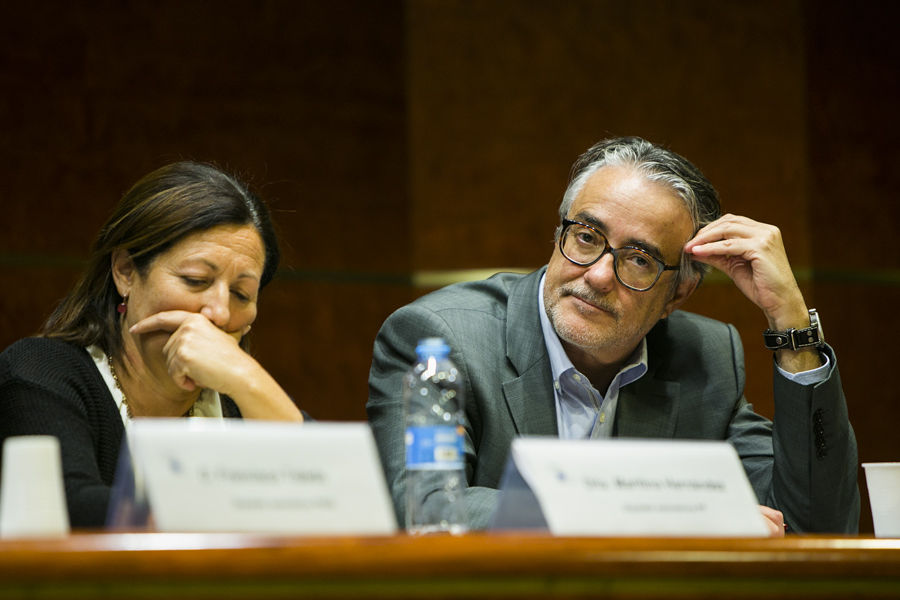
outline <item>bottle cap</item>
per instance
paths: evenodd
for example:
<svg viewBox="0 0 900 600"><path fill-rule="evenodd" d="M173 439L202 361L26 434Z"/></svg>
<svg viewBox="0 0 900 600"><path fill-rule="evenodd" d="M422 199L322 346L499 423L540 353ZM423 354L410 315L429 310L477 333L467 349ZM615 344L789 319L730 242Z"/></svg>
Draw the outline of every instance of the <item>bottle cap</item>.
<svg viewBox="0 0 900 600"><path fill-rule="evenodd" d="M450 348L446 343L443 338L436 337L426 338L420 340L416 348L416 354L420 360L432 356L439 358L446 358L449 354Z"/></svg>

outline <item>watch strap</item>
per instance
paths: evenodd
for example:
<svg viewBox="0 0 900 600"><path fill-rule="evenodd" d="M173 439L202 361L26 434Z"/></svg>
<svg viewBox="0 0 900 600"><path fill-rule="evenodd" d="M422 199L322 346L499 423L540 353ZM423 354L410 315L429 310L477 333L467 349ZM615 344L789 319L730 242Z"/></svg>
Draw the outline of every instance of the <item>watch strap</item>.
<svg viewBox="0 0 900 600"><path fill-rule="evenodd" d="M765 330L763 334L765 347L770 350L790 349L795 350L807 347L820 347L824 344L824 340L821 334L821 329L816 309L809 309L811 326L807 328L797 329L791 328L787 330L779 331L769 329Z"/></svg>

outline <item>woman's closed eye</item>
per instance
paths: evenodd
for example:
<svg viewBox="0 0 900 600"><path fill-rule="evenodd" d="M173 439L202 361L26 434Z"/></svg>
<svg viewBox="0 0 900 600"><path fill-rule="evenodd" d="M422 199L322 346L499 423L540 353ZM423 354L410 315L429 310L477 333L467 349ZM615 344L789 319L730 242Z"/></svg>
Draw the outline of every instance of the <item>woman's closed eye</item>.
<svg viewBox="0 0 900 600"><path fill-rule="evenodd" d="M231 293L242 303L248 303L253 299L250 295L240 290L232 290Z"/></svg>
<svg viewBox="0 0 900 600"><path fill-rule="evenodd" d="M188 286L193 287L204 287L208 285L208 281L204 278L203 278L184 275L180 277Z"/></svg>

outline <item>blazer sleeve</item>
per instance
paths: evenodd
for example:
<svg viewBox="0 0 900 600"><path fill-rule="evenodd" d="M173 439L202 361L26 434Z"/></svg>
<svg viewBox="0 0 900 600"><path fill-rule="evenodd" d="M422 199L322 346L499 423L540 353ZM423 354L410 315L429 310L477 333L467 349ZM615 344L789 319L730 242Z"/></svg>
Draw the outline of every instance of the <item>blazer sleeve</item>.
<svg viewBox="0 0 900 600"><path fill-rule="evenodd" d="M399 309L386 320L376 337L369 379L369 396L366 408L400 527L405 523L406 506L405 431L402 386L403 377L415 358L415 345L423 337L442 337L451 346L451 356L466 383L466 431L464 441L467 483L472 481L477 458L474 444L473 411L477 409L472 401L472 390L465 358L461 353L453 328L435 312L424 306L413 304ZM465 498L469 527L475 529L486 527L496 504L499 492L494 489L473 486L466 489Z"/></svg>
<svg viewBox="0 0 900 600"><path fill-rule="evenodd" d="M802 532L857 533L858 529L860 505L858 485L858 460L856 439L849 421L846 401L834 352L827 346L822 350L829 356L830 370L826 380L814 385L801 385L791 381L775 371L774 379L775 411L773 434L773 446L775 458L773 474L773 497L775 504L785 512L787 523L792 530Z"/></svg>
<svg viewBox="0 0 900 600"><path fill-rule="evenodd" d="M790 532L853 533L858 531L859 509L859 495L857 483L857 447L853 431L848 419L846 403L833 350L826 346L822 351L828 353L831 366L827 379L815 385L802 385L792 382L780 374L773 364L775 417L773 423L755 413L743 395L743 350L736 330L729 326L731 332L735 370L738 375L740 395L729 426L728 439L737 450L759 502L783 511Z"/></svg>

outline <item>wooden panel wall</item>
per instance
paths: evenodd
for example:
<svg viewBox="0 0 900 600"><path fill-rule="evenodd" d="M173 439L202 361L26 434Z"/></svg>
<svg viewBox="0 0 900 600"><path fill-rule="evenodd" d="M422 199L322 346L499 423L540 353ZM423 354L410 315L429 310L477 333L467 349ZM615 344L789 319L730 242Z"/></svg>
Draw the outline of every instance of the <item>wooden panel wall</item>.
<svg viewBox="0 0 900 600"><path fill-rule="evenodd" d="M262 294L259 318L252 337L255 351L289 392L320 419L365 418L366 376L374 335L386 315L411 297L402 277L408 270L403 3L341 0L334 2L137 2L103 5L51 2L1 7L3 74L2 200L5 216L0 222L0 281L7 292L0 301L0 344L34 332L74 278L95 233L118 198L139 177L164 163L184 158L211 161L245 176L272 205L282 236L284 260L279 278Z"/></svg>
<svg viewBox="0 0 900 600"><path fill-rule="evenodd" d="M810 3L807 24L809 159L811 167L809 223L812 237L815 300L832 323L825 332L841 353L839 357L852 422L856 431L861 462L900 461L900 445L893 428L900 415L900 390L893 377L900 358L895 341L900 335L900 319L896 310L900 303L900 198L897 191L897 176L900 171L900 124L895 113L900 102L900 54L893 25L900 14L900 4L877 3L871 7L826 6L827 10L813 10L815 3ZM861 471L862 530L870 530L871 517L864 477Z"/></svg>
<svg viewBox="0 0 900 600"><path fill-rule="evenodd" d="M804 60L802 12L797 4L772 2L753 10L730 3L610 2L602 4L589 0L560 3L530 3L525 11L517 3L433 2L409 3L410 47L411 188L415 267L436 269L457 266L540 266L549 258L559 205L572 161L592 143L607 135L638 135L669 145L695 162L719 188L726 210L782 225L789 251L799 265L809 264ZM766 324L762 316L725 285L707 285L687 307L736 323L757 342ZM748 353L748 394L770 415L770 355L756 351Z"/></svg>
<svg viewBox="0 0 900 600"><path fill-rule="evenodd" d="M253 345L261 360L304 407L321 419L363 419L371 341L388 312L427 290L410 285L415 273L465 268L539 267L550 255L556 212L571 163L580 152L605 135L636 134L671 146L699 165L721 191L725 209L779 225L809 302L821 309L829 338L837 348L863 460L900 460L888 428L898 413L898 391L871 375L891 371L894 347L873 347L872 338L894 339L898 295L897 202L890 184L898 165L896 46L886 28L898 11L892 2L873 2L857 10L841 3L763 0L752 3L580 0L553 3L517 0L338 0L333 2L272 0L260 2L136 2L98 5L57 2L0 6L0 207L0 347L33 332L74 279L95 232L125 188L150 169L180 157L213 161L246 176L273 205L286 250L283 270L264 294ZM710 278L686 307L737 324L747 346L747 395L761 412L771 416L771 360L759 342L764 319L726 280ZM863 528L872 529L865 506Z"/></svg>

